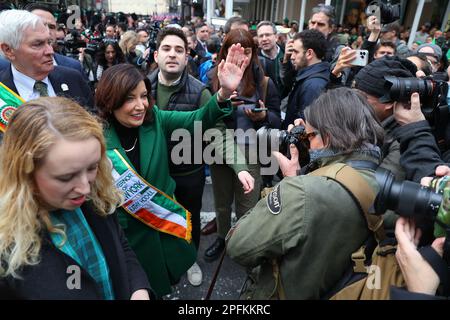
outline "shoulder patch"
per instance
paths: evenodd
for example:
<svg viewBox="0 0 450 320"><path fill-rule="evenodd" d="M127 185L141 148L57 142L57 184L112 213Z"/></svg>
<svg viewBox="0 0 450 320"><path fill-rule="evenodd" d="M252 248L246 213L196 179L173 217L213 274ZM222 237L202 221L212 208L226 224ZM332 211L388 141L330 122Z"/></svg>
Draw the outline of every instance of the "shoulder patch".
<svg viewBox="0 0 450 320"><path fill-rule="evenodd" d="M277 215L281 212L282 208L281 200L280 185L279 183L269 194L267 197L267 206L270 211L272 214Z"/></svg>

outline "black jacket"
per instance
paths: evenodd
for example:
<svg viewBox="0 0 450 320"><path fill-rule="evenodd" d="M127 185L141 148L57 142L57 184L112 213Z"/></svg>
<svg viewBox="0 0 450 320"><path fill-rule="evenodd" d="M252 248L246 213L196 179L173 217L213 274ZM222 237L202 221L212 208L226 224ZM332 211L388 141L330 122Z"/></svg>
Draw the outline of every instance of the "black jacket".
<svg viewBox="0 0 450 320"><path fill-rule="evenodd" d="M284 55L284 50L280 47L280 51L275 59L271 59L263 54L261 49L258 49L258 57L266 76L270 77L270 78L274 83L282 99L289 94L290 88L289 86L285 87L282 80L281 75L282 63Z"/></svg>
<svg viewBox="0 0 450 320"><path fill-rule="evenodd" d="M49 73L48 78L57 96L64 96L75 100L83 107L92 112L94 111L94 100L92 92L80 73L74 69L61 66L55 66L54 70ZM14 83L11 67L0 71L0 81L13 91L18 94L17 88Z"/></svg>
<svg viewBox="0 0 450 320"><path fill-rule="evenodd" d="M203 90L207 87L200 81L196 79L188 73L186 68L181 77L180 82L177 86L179 86L179 90L174 94L172 94L170 98L167 106L161 106L164 110L179 111L193 111L198 109L201 107L200 103ZM158 79L159 69L157 69L149 75L148 78L150 80L152 87L152 96L157 100L157 93Z"/></svg>
<svg viewBox="0 0 450 320"><path fill-rule="evenodd" d="M321 93L325 88L329 82L330 68L330 64L327 62L321 62L302 69L297 73L296 79L292 90L289 95L285 119L283 124L283 128L287 128L289 124L293 124L294 120L298 118L304 118L303 112L305 108L311 104Z"/></svg>
<svg viewBox="0 0 450 320"><path fill-rule="evenodd" d="M435 175L435 170L438 165L445 164L445 161L441 158L441 154L427 120L417 122L405 125L400 127L395 130L394 134L400 144L400 154L401 152L400 163L405 171L407 180L411 180L419 183L422 177Z"/></svg>
<svg viewBox="0 0 450 320"><path fill-rule="evenodd" d="M43 237L40 255L40 263L33 266L27 266L19 273L23 279L15 279L11 277L0 279L0 298L31 299L103 299L100 289L90 275L74 260L62 252L54 246L47 232ZM105 218L95 214L89 205L85 203L82 207L83 214L101 246L109 268L115 299L130 299L132 293L139 289L148 289L150 295L154 297L146 276L135 255L129 246L122 230L119 225L116 214L110 215ZM71 270L70 266L78 266L81 271L80 289L69 289L67 284L71 283L71 278L75 273Z"/></svg>

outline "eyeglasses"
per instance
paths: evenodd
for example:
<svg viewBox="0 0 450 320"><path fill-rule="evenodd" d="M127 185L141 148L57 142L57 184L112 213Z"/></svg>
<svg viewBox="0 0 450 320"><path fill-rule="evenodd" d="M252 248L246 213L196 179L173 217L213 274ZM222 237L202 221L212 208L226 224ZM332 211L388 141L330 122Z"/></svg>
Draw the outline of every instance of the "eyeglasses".
<svg viewBox="0 0 450 320"><path fill-rule="evenodd" d="M313 137L317 136L321 134L317 131L313 131L308 133L304 132L300 137L300 140L309 148L310 146L310 142Z"/></svg>
<svg viewBox="0 0 450 320"><path fill-rule="evenodd" d="M428 57L427 56L427 61L431 64L435 66L437 66L439 63L439 61L431 59Z"/></svg>

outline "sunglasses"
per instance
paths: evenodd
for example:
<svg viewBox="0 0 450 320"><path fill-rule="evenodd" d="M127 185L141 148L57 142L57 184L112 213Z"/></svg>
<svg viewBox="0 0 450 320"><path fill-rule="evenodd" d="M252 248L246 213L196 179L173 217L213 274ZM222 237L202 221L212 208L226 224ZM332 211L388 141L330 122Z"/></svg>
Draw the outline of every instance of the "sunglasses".
<svg viewBox="0 0 450 320"><path fill-rule="evenodd" d="M310 147L310 139L314 138L316 136L321 134L317 131L313 131L308 133L304 132L304 133L299 136L301 137L299 137L303 144L304 143L309 149Z"/></svg>

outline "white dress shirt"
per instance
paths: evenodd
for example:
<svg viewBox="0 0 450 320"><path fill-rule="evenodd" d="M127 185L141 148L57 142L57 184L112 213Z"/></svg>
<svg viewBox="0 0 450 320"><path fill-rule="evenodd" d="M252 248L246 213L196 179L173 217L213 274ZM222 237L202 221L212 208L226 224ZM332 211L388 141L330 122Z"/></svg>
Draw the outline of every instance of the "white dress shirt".
<svg viewBox="0 0 450 320"><path fill-rule="evenodd" d="M38 92L34 90L34 84L37 81L20 72L15 68L13 64L11 64L11 68L13 77L13 81L17 89L19 95L26 101L39 98L40 96ZM46 78L41 81L47 84L48 95L53 98L56 94L47 76Z"/></svg>

